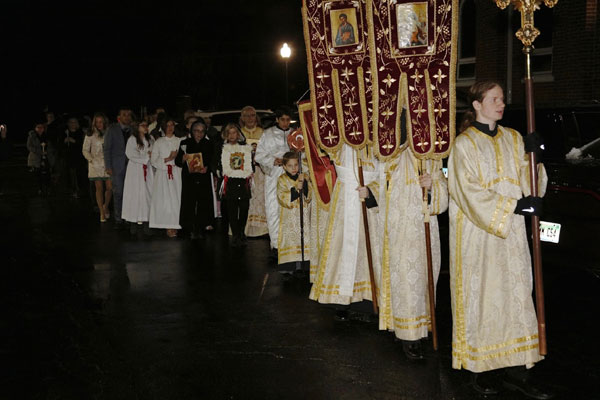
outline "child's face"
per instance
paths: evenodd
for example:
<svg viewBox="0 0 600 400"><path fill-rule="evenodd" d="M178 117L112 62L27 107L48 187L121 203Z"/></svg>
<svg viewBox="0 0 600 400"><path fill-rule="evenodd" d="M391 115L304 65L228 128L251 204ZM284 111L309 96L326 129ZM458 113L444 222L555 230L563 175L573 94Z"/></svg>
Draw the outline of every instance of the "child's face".
<svg viewBox="0 0 600 400"><path fill-rule="evenodd" d="M42 135L43 134L45 130L45 126L42 124L37 124L34 129L35 131L38 135Z"/></svg>
<svg viewBox="0 0 600 400"><path fill-rule="evenodd" d="M234 144L237 143L238 139L238 133L237 129L233 128L232 128L228 131L227 136L227 140L230 144Z"/></svg>
<svg viewBox="0 0 600 400"><path fill-rule="evenodd" d="M104 120L102 117L96 117L94 121L94 125L96 128L97 129L102 131L105 129L105 125Z"/></svg>
<svg viewBox="0 0 600 400"><path fill-rule="evenodd" d="M140 135L144 135L148 134L148 123L144 121L143 121L138 124L138 134Z"/></svg>
<svg viewBox="0 0 600 400"><path fill-rule="evenodd" d="M284 170L290 174L293 175L297 174L299 170L298 160L296 159L291 159L287 161L287 162L284 166Z"/></svg>
<svg viewBox="0 0 600 400"><path fill-rule="evenodd" d="M70 132L75 132L78 128L79 130L79 124L77 120L72 118L70 119L69 119L67 123L67 127Z"/></svg>

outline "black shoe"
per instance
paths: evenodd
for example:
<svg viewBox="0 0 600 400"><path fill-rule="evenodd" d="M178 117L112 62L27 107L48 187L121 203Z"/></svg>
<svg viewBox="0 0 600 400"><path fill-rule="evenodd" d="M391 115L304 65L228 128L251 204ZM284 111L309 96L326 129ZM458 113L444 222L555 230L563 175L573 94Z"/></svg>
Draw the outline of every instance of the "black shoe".
<svg viewBox="0 0 600 400"><path fill-rule="evenodd" d="M499 389L490 372L484 373L471 373L471 384L476 392L483 395L494 395L499 393Z"/></svg>
<svg viewBox="0 0 600 400"><path fill-rule="evenodd" d="M406 340L402 340L402 348L404 353L409 360L424 360L423 352L420 340L410 341Z"/></svg>
<svg viewBox="0 0 600 400"><path fill-rule="evenodd" d="M530 398L542 400L550 399L554 398L555 395L547 390L537 385L528 378L524 379L519 379L506 374L503 378L503 386L507 389L513 391L518 391L522 393L526 396Z"/></svg>
<svg viewBox="0 0 600 400"><path fill-rule="evenodd" d="M130 223L129 232L132 235L137 235L138 229L137 224L135 223Z"/></svg>

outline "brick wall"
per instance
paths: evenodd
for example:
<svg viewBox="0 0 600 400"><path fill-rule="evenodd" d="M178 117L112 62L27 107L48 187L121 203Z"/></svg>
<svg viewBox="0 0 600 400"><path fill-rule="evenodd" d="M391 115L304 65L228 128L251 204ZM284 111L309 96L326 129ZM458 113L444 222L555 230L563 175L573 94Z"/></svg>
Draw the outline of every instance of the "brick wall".
<svg viewBox="0 0 600 400"><path fill-rule="evenodd" d="M538 106L562 106L600 101L600 0L559 0L553 11L553 43L552 74L534 79L535 100ZM507 39L508 11L497 8L493 0L476 0L477 12L476 28L477 32L477 50L476 78L497 80L506 86L507 56ZM524 76L525 58L522 52L522 44L514 35L520 24L520 13L514 12L512 20L513 59L512 100L515 105L524 103L524 90L522 80ZM459 88L461 92L467 88Z"/></svg>

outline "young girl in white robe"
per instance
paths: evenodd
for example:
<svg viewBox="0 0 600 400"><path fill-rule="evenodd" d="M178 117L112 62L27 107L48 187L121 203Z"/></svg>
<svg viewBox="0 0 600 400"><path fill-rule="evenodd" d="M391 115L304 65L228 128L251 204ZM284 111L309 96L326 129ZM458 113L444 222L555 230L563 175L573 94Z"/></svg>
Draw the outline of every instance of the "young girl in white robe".
<svg viewBox="0 0 600 400"><path fill-rule="evenodd" d="M162 228L167 230L167 236L172 237L177 237L177 230L181 229L179 222L182 183L181 180L181 168L176 165L174 161L178 151L181 138L175 137L175 121L172 119L167 119L164 124L165 126L165 136L156 140L151 156L151 160L152 166L156 168L150 212L150 228Z"/></svg>
<svg viewBox="0 0 600 400"><path fill-rule="evenodd" d="M129 160L127 166L124 184L122 214L122 219L134 224L142 224L149 221L151 198L153 186L153 170L150 164L150 157L152 149L153 140L148 133L148 124L142 121L138 126L136 131L129 138L126 144L125 154Z"/></svg>

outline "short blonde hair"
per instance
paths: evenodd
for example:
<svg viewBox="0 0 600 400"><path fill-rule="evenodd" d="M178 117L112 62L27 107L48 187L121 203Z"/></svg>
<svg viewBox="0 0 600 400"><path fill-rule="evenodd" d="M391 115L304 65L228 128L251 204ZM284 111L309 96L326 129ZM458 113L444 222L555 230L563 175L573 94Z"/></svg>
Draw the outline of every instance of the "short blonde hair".
<svg viewBox="0 0 600 400"><path fill-rule="evenodd" d="M232 129L235 129L238 135L238 143L243 137L239 128L236 124L232 123L228 123L222 130L221 132L221 136L224 141L227 141L228 132Z"/></svg>

